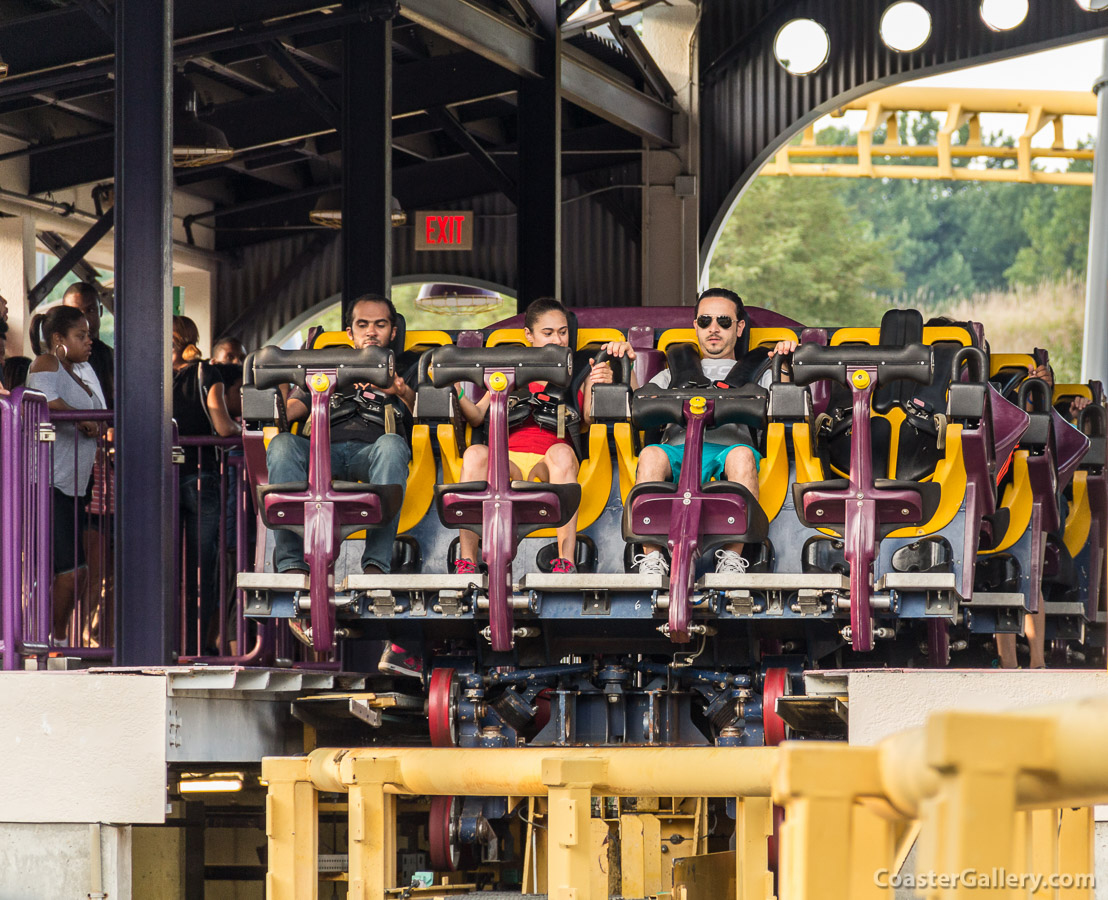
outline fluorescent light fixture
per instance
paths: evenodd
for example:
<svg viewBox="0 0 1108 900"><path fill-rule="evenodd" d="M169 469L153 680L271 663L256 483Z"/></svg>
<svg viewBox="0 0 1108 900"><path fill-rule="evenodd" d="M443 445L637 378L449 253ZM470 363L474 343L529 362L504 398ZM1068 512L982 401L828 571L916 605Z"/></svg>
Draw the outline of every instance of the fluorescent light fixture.
<svg viewBox="0 0 1108 900"><path fill-rule="evenodd" d="M241 791L243 786L243 774L235 772L229 773L214 773L209 775L197 776L183 775L178 784L178 791L182 794L200 793L235 792Z"/></svg>

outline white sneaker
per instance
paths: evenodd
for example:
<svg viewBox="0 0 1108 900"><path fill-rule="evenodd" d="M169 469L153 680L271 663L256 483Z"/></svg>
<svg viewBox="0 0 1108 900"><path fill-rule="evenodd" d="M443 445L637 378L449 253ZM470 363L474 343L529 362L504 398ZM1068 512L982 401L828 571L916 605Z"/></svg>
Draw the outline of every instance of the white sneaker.
<svg viewBox="0 0 1108 900"><path fill-rule="evenodd" d="M742 575L746 573L748 566L748 561L737 552L730 550L722 549L716 552L717 564L715 570L716 574L738 574Z"/></svg>
<svg viewBox="0 0 1108 900"><path fill-rule="evenodd" d="M669 563L660 551L653 551L647 554L641 554L633 558L632 562L637 569L638 574L643 575L666 575L669 571Z"/></svg>

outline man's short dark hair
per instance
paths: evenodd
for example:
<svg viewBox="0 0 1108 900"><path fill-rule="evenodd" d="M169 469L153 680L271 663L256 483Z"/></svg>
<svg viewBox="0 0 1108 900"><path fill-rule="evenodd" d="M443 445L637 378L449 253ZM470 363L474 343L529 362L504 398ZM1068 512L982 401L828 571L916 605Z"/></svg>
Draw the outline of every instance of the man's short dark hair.
<svg viewBox="0 0 1108 900"><path fill-rule="evenodd" d="M86 282L75 282L67 287L63 295L63 300L71 296L91 297L99 301L99 293L93 284Z"/></svg>
<svg viewBox="0 0 1108 900"><path fill-rule="evenodd" d="M559 312L569 320L568 312L563 304L553 297L541 297L531 302L525 310L524 315L524 324L526 329L533 331L535 325L540 318L550 312Z"/></svg>
<svg viewBox="0 0 1108 900"><path fill-rule="evenodd" d="M245 350L245 346L241 340L234 336L228 335L222 337L212 345L213 356L217 349L223 346L228 346L237 345L241 347Z"/></svg>
<svg viewBox="0 0 1108 900"><path fill-rule="evenodd" d="M708 288L699 294L697 298L694 314L694 319L699 313L699 306L701 301L708 298L717 297L731 301L735 305L736 311L736 320L741 320L744 316L744 305L740 296L735 292L725 288Z"/></svg>
<svg viewBox="0 0 1108 900"><path fill-rule="evenodd" d="M398 323L398 315L394 304L388 297L373 293L367 293L357 297L343 312L343 329L348 330L352 329L353 312L357 304L363 302L375 302L385 304L389 314L390 324L395 328Z"/></svg>

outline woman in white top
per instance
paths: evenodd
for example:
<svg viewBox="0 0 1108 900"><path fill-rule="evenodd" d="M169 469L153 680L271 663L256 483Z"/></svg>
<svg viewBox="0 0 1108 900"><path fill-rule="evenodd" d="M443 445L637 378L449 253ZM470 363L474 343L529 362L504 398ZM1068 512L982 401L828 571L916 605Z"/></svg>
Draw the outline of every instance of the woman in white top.
<svg viewBox="0 0 1108 900"><path fill-rule="evenodd" d="M88 488L96 452L99 423L92 421L57 423L53 457L54 556L53 609L54 638L60 642L64 639L75 597L84 589L84 550L77 526L79 506ZM51 411L103 409L101 397L75 371L76 365L88 360L92 345L88 322L80 310L59 306L31 320L31 345L37 355L28 372L27 387L45 394Z"/></svg>

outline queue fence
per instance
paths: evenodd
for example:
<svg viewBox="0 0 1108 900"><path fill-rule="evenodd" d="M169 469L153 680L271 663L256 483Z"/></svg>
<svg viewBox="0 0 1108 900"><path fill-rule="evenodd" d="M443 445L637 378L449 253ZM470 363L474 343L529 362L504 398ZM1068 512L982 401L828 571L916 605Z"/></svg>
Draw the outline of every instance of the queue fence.
<svg viewBox="0 0 1108 900"><path fill-rule="evenodd" d="M51 486L50 443L54 436L45 395L19 386L10 395L0 396L0 633L4 670L21 669L24 659L42 656L48 651L50 622L50 573L52 553L49 526L42 521L49 511Z"/></svg>
<svg viewBox="0 0 1108 900"><path fill-rule="evenodd" d="M9 395L0 396L0 652L4 669L46 668L49 656L114 663L114 534L115 500L113 411L49 411L44 394L19 387ZM257 521L239 437L177 436L175 431L172 515L175 525L174 592L176 662L223 665L334 667L338 664L299 645L284 628L246 618L246 596L235 584L237 573L249 569L264 556L264 531ZM61 442L74 441L74 451L83 433L97 442L91 477L84 484L76 471L79 455L74 452L73 496L56 490L54 464ZM55 547L55 516L68 515L76 525L66 533L67 547ZM68 571L54 573L57 552L65 552ZM195 452L195 476L183 469L188 450ZM255 532L263 548L253 549ZM89 423L66 429L66 423Z"/></svg>

